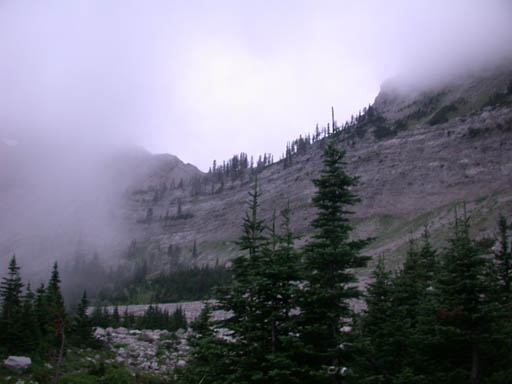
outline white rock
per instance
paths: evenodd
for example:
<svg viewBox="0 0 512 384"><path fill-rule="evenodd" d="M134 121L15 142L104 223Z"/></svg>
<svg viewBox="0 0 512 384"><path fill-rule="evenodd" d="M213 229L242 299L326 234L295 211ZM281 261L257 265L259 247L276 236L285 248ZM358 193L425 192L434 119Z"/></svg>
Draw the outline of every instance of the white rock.
<svg viewBox="0 0 512 384"><path fill-rule="evenodd" d="M183 360L179 360L177 363L178 368L179 367L182 367L186 365L186 362Z"/></svg>
<svg viewBox="0 0 512 384"><path fill-rule="evenodd" d="M170 333L166 330L163 330L159 332L159 336L160 338L164 338L168 336L169 334Z"/></svg>
<svg viewBox="0 0 512 384"><path fill-rule="evenodd" d="M121 327L114 329L114 333L115 332L119 334L126 334L128 333L128 329L124 328L125 327Z"/></svg>
<svg viewBox="0 0 512 384"><path fill-rule="evenodd" d="M24 370L31 366L31 360L29 357L17 356L9 356L8 358L4 360L3 365L9 368L11 368L17 370Z"/></svg>

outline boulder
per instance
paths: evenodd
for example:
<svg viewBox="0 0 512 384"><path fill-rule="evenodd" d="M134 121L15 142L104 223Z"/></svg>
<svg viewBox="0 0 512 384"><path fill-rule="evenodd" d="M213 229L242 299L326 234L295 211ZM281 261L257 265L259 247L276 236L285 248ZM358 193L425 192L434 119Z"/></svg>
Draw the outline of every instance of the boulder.
<svg viewBox="0 0 512 384"><path fill-rule="evenodd" d="M18 371L22 371L28 368L31 364L31 360L29 357L19 356L9 356L8 358L4 360L3 364L4 366Z"/></svg>

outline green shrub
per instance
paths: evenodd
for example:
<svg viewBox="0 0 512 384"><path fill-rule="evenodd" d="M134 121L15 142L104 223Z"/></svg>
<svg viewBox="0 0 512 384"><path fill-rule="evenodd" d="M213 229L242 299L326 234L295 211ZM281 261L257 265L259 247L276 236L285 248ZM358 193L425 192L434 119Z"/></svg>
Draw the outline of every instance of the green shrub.
<svg viewBox="0 0 512 384"><path fill-rule="evenodd" d="M59 382L63 384L93 384L98 383L98 378L94 376L87 373L81 372L77 372L79 373L73 373L69 375L63 376Z"/></svg>
<svg viewBox="0 0 512 384"><path fill-rule="evenodd" d="M128 370L124 368L118 368L110 367L107 371L106 375L104 377L104 382L108 383L125 384L135 384L136 380Z"/></svg>

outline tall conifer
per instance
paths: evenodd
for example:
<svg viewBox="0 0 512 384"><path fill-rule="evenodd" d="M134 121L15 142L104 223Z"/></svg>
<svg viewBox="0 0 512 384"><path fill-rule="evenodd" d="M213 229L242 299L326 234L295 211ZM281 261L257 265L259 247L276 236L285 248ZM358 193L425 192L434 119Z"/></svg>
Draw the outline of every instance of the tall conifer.
<svg viewBox="0 0 512 384"><path fill-rule="evenodd" d="M20 268L17 264L15 255L13 255L9 264L7 276L3 278L0 287L1 310L0 327L0 338L1 342L10 352L17 349L21 340L21 331L20 322L22 314L22 291L23 285L20 274Z"/></svg>
<svg viewBox="0 0 512 384"><path fill-rule="evenodd" d="M343 160L345 152L337 148L335 138L328 141L323 154L323 166L319 178L312 180L317 189L313 197L313 204L317 209L317 214L312 223L315 232L311 240L304 249L304 267L306 271L303 300L301 307L303 319L301 333L306 346L304 361L308 366L313 381L322 382L328 378L328 366L341 367L339 344L342 340L340 329L352 316L349 301L357 298L362 294L355 284L357 280L354 269L365 266L368 258L359 254L362 248L368 244L368 240L350 240L350 234L353 228L347 216L353 212L349 209L360 200L352 189L357 185L357 177L350 176L345 172Z"/></svg>

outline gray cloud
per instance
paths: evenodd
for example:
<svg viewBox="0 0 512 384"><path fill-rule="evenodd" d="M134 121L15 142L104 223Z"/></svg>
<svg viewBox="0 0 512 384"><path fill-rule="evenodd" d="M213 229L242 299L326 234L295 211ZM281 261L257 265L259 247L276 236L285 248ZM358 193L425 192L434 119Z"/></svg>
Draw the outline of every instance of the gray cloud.
<svg viewBox="0 0 512 384"><path fill-rule="evenodd" d="M222 160L241 150L253 154L272 151L277 157L288 140L313 129L315 122L328 122L330 106L334 106L340 122L372 101L382 80L407 71L410 78L424 82L441 78L470 64L476 66L509 54L512 46L511 2L494 0L377 1L346 2L332 1L271 1L245 2L233 1L52 1L40 2L12 0L0 2L0 134L4 137L40 137L69 146L138 143L155 152L169 152L206 169L213 159Z"/></svg>

